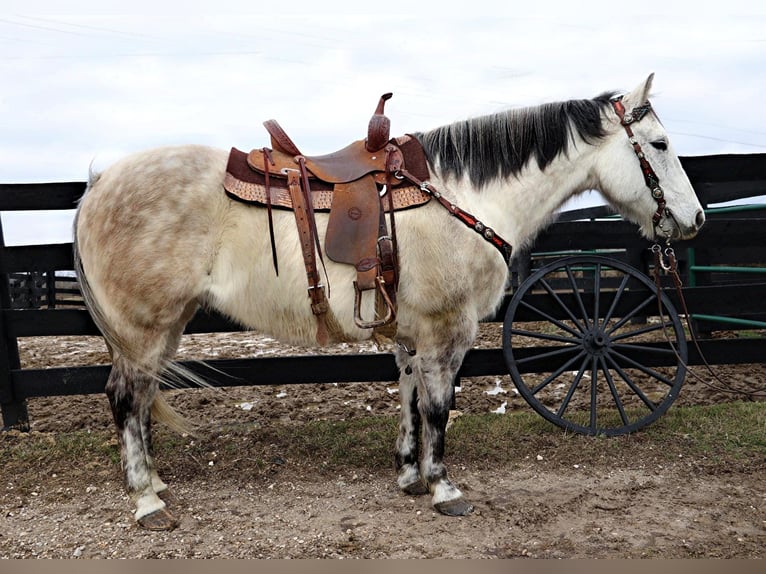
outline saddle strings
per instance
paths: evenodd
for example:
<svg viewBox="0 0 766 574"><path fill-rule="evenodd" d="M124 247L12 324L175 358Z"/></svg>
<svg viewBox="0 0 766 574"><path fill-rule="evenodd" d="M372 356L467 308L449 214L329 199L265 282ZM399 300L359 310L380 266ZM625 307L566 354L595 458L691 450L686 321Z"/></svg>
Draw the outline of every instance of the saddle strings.
<svg viewBox="0 0 766 574"><path fill-rule="evenodd" d="M272 254L272 260L277 278L279 273L278 261L273 224L271 197L270 188L270 166L276 166L269 148L265 147L262 150L264 161L265 192L268 218L269 230Z"/></svg>

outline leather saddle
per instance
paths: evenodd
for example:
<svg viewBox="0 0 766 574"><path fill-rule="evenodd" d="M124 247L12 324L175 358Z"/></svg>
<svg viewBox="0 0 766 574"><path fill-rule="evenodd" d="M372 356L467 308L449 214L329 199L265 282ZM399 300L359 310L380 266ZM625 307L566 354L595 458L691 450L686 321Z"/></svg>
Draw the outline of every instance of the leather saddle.
<svg viewBox="0 0 766 574"><path fill-rule="evenodd" d="M324 345L329 338L342 339L329 311L317 266L317 256L323 266L323 255L314 215L315 211L330 211L323 252L333 261L353 265L357 271L354 320L360 328L378 329L395 321L398 266L394 211L426 204L432 196L397 176L403 168L427 180L428 170L425 155L417 139L409 135L390 139L390 123L384 112L385 103L392 95L388 93L382 96L369 123L367 139L355 141L337 152L318 156L305 156L275 120L263 122L271 138L271 148L254 149L248 153L231 148L224 185L227 194L234 199L268 208L273 262L278 275L271 209L288 209L294 212L306 268L311 306L318 323L317 340ZM376 291L376 319L366 320L361 317L362 292L369 290Z"/></svg>

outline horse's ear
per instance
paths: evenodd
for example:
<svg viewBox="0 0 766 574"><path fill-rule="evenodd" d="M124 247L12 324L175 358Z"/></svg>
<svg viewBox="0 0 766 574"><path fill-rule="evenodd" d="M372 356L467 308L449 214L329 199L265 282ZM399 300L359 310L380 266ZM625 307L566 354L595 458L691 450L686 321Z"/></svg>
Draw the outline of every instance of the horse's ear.
<svg viewBox="0 0 766 574"><path fill-rule="evenodd" d="M654 77L654 73L651 73L646 80L623 98L627 109L632 109L632 108L643 104L648 101L652 86Z"/></svg>

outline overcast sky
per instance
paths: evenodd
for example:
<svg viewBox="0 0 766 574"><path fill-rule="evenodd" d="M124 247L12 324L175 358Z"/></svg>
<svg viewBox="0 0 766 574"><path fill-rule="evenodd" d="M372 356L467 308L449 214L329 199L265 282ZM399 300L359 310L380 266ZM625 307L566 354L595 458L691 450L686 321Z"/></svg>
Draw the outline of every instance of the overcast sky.
<svg viewBox="0 0 766 574"><path fill-rule="evenodd" d="M563 99L591 97L607 90L630 90L652 72L656 73L653 102L680 155L766 152L766 3L761 1L714 3L696 1L584 2L490 2L420 2L412 13L412 2L217 2L218 14L197 9L201 2L131 2L132 13L114 12L109 2L8 2L0 20L0 182L83 181L91 164L98 170L130 151L168 144L195 143L249 149L268 143L262 121L276 117L305 153L326 153L364 136L368 119L381 93L395 92L387 107L394 134L427 129L471 116ZM2 215L7 243L69 241L71 213L41 217ZM365 4L379 8L379 15L364 14ZM273 6L273 12L251 10L259 6Z"/></svg>

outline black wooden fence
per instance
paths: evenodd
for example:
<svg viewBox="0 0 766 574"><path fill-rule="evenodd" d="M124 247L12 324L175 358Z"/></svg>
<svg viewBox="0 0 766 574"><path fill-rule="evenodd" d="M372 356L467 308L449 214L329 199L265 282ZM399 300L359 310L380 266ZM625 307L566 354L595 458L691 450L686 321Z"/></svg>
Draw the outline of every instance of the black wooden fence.
<svg viewBox="0 0 766 574"><path fill-rule="evenodd" d="M21 369L17 339L36 336L98 335L98 330L79 301L76 285L72 283L73 262L71 244L5 246L0 226L0 402L5 427L29 428L25 401L32 397L98 393L103 392L110 365L36 369ZM738 267L766 267L766 208L734 213L708 213L708 222L695 240L676 244L685 284L695 283L683 290L691 311L700 315L759 321L766 321L766 277L735 269L722 273L693 270L715 266ZM197 364L186 365L203 375L214 386L229 386L337 382L395 381L399 376L392 354L272 357L208 361L210 368ZM599 250L646 271L651 263L648 243L640 237L635 226L618 218L608 218L604 208L567 212L536 240L533 253L521 254L513 268L513 286L518 285L534 268L566 252L590 252ZM682 158L683 165L705 206L731 200L766 195L766 154L706 156ZM74 209L86 186L83 182L28 184L0 184L0 212ZM760 363L766 355L766 339L757 331L747 337L719 336L701 341L702 350L710 364ZM501 349L475 349L469 352L459 373L463 377L504 374L508 372ZM238 327L221 317L200 312L187 327L187 333L238 331ZM752 329L758 324L732 324L719 320L703 320L705 332L746 327ZM507 300L495 317L488 320L503 321ZM690 364L702 362L695 350L690 349ZM548 369L543 361L535 361L535 370L544 371Z"/></svg>

